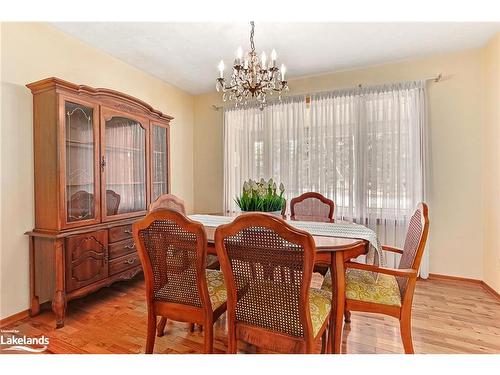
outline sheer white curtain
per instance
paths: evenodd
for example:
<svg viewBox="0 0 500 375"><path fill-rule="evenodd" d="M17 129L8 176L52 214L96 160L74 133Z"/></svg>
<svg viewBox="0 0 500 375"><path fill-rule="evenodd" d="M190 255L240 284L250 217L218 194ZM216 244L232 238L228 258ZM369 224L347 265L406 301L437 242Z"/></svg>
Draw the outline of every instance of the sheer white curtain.
<svg viewBox="0 0 500 375"><path fill-rule="evenodd" d="M224 122L225 136L225 174L224 210L229 211L238 210L233 199L239 194L244 180L250 178L272 178L285 184L287 201L303 192L316 191L334 200L336 218L361 223L376 230L382 243L402 247L408 222L417 203L425 199L425 178L427 149L425 82L407 82L393 85L338 91L313 95L308 105L304 96L289 98L279 104L271 104L262 111L257 108L226 110ZM428 271L428 250L422 263L421 275L426 278ZM397 263L398 259L388 258L388 262Z"/></svg>
<svg viewBox="0 0 500 375"><path fill-rule="evenodd" d="M146 210L146 164L145 153L146 131L139 123L134 120L122 117L114 117L110 120L106 121L105 129L106 151L106 190L110 190L120 196L120 202L117 214L131 212ZM108 216L113 214L111 202L107 202Z"/></svg>
<svg viewBox="0 0 500 375"><path fill-rule="evenodd" d="M359 134L360 146L357 152L359 156L359 208L356 219L369 227L376 228L382 243L391 244L399 247L403 245L409 221L417 203L426 199L425 179L427 158L427 121L425 82L413 82L383 87L377 87L365 90L362 94L362 107L360 111L360 119ZM428 277L428 249L426 250L421 269L421 277ZM399 264L399 256L394 255L394 265Z"/></svg>
<svg viewBox="0 0 500 375"><path fill-rule="evenodd" d="M224 115L224 211L231 212L239 210L234 200L242 190L243 182L249 178L256 179L273 177L278 183L282 182L286 186L288 198L299 193L298 187L307 183L307 178L303 175L304 167L303 151L305 104L304 98L286 98L280 103L269 103L262 112L258 107L239 109L226 109Z"/></svg>

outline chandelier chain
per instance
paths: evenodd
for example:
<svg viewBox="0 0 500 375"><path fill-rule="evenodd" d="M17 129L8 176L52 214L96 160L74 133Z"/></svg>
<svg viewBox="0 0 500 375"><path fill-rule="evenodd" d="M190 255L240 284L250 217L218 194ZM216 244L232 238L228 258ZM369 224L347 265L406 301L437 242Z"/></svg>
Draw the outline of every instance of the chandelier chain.
<svg viewBox="0 0 500 375"><path fill-rule="evenodd" d="M251 24L250 41L251 47L251 51L253 52L255 51L254 38L254 27L255 29L254 21L251 21L250 24Z"/></svg>

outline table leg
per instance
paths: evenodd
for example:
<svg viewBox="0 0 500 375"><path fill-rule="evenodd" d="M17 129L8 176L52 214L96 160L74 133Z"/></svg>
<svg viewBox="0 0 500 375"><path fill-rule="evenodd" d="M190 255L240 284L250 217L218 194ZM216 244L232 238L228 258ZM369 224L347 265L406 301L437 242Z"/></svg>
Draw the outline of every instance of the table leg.
<svg viewBox="0 0 500 375"><path fill-rule="evenodd" d="M330 254L330 273L332 289L332 301L331 312L329 320L328 331L328 337L326 351L327 354L331 354L333 351L333 343L335 335L335 324L336 308L335 285L335 255L332 251Z"/></svg>
<svg viewBox="0 0 500 375"><path fill-rule="evenodd" d="M344 254L342 251L337 251L335 253L336 273L335 271L336 279L336 304L337 306L336 311L336 315L334 343L333 353L341 353L341 347L343 328L344 317L345 303L345 277Z"/></svg>
<svg viewBox="0 0 500 375"><path fill-rule="evenodd" d="M343 319L345 304L345 278L344 255L342 251L336 251L332 253L331 260L331 272L332 280L333 300L332 312L330 318L329 343L330 352L336 354L340 354L343 328Z"/></svg>

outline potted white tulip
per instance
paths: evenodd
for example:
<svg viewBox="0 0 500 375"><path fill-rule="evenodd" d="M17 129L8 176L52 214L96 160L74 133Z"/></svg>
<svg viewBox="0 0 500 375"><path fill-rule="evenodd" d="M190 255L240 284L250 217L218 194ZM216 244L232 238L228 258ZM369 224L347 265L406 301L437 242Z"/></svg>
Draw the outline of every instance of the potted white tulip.
<svg viewBox="0 0 500 375"><path fill-rule="evenodd" d="M283 196L285 190L282 182L279 186L279 193L278 193L276 184L271 177L268 182L262 179L258 182L251 179L244 182L242 195L238 197L235 200L241 211L247 212L251 211L266 212L281 216L281 211L286 203L285 199Z"/></svg>

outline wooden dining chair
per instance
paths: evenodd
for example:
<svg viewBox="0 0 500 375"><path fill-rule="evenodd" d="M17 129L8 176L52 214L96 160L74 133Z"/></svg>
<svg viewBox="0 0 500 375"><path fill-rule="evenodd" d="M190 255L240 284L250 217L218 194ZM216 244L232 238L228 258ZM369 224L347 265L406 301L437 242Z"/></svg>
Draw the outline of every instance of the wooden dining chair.
<svg viewBox="0 0 500 375"><path fill-rule="evenodd" d="M67 205L68 209L68 217L71 221L89 219L94 217L94 198L93 194L83 190L80 190L73 194L69 200Z"/></svg>
<svg viewBox="0 0 500 375"><path fill-rule="evenodd" d="M152 202L149 206L148 211L151 212L163 209L170 209L181 213L184 215L186 215L185 203L182 199L172 194L163 194L156 199L156 201Z"/></svg>
<svg viewBox="0 0 500 375"><path fill-rule="evenodd" d="M325 222L334 222L334 211L335 205L333 201L316 192L308 192L292 199L290 203L291 217L290 215L290 220ZM328 270L328 264L316 264L313 271L325 275Z"/></svg>
<svg viewBox="0 0 500 375"><path fill-rule="evenodd" d="M333 222L334 212L335 205L333 201L316 192L308 192L292 199L290 203L291 217L292 220L310 221L316 221Z"/></svg>
<svg viewBox="0 0 500 375"><path fill-rule="evenodd" d="M414 353L411 330L411 320L412 304L417 277L429 230L428 208L425 203L420 203L410 221L403 249L399 249L389 246L382 246L383 250L392 252L402 255L397 269L379 267L350 261L345 263L346 269L346 294L345 321L350 323L350 311L357 311L386 314L400 320L400 331L405 353L410 354ZM332 291L330 272L325 277L322 287L323 290ZM377 278L372 272L378 273Z"/></svg>
<svg viewBox="0 0 500 375"><path fill-rule="evenodd" d="M185 203L182 199L172 194L163 194L154 202L151 203L148 210L152 212L164 209L171 209L186 215ZM211 254L207 254L207 263L206 268L211 269L219 269L220 265L216 256Z"/></svg>
<svg viewBox="0 0 500 375"><path fill-rule="evenodd" d="M121 199L120 195L114 191L109 189L105 191L107 192L106 193L107 214L109 216L116 215L118 212L119 207Z"/></svg>
<svg viewBox="0 0 500 375"><path fill-rule="evenodd" d="M148 211L151 212L168 209L176 211L184 215L186 215L185 203L182 199L172 194L164 194L159 197L153 202L149 206ZM216 256L211 254L207 254L206 259L206 268L209 269L217 270L221 267ZM167 322L166 318L162 317L158 325L158 337L163 336L165 327ZM190 332L194 332L194 324L190 324Z"/></svg>
<svg viewBox="0 0 500 375"><path fill-rule="evenodd" d="M236 218L232 223L218 227L215 233L215 243L227 289L228 353L236 353L238 339L268 350L289 353L312 353L321 339L326 343L326 330L331 308L330 294L310 287L316 248L311 234L294 228L278 217L260 213L249 213Z"/></svg>
<svg viewBox="0 0 500 375"><path fill-rule="evenodd" d="M133 224L133 233L142 265L145 277L148 318L146 353L153 353L157 321L157 316L183 322L196 323L202 325L204 329L204 350L207 354L213 351L213 324L226 310L226 291L222 271L205 269L207 240L203 224L191 220L180 213L172 210L163 210L150 213L143 219Z"/></svg>

